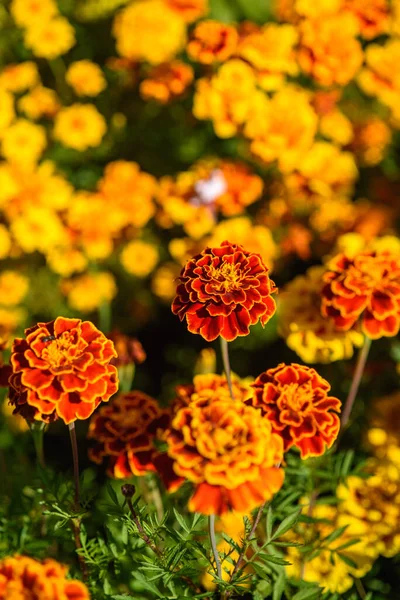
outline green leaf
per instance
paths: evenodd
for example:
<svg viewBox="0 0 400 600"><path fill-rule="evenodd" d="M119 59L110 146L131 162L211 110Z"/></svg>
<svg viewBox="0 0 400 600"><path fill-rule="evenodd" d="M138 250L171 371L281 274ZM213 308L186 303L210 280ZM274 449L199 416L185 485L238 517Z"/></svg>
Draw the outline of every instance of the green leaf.
<svg viewBox="0 0 400 600"><path fill-rule="evenodd" d="M337 552L343 550L352 546L360 542L360 538L355 538L357 539L351 539L339 546L335 548L336 553Z"/></svg>
<svg viewBox="0 0 400 600"><path fill-rule="evenodd" d="M341 559L344 563L351 567L356 569L358 565L357 564L354 560L351 559L347 556L340 553L337 553L336 556Z"/></svg>
<svg viewBox="0 0 400 600"><path fill-rule="evenodd" d="M347 529L348 525L345 525L335 530L330 534L326 537L321 540L321 544L325 546L327 546L334 541L340 537L344 532Z"/></svg>
<svg viewBox="0 0 400 600"><path fill-rule="evenodd" d="M292 600L308 600L312 598L316 598L319 596L321 592L321 588L314 586L310 587L308 587L303 589L298 592L293 596Z"/></svg>
<svg viewBox="0 0 400 600"><path fill-rule="evenodd" d="M349 450L346 454L342 463L341 469L340 472L341 477L346 477L348 474L354 458L354 454L355 454L353 450Z"/></svg>
<svg viewBox="0 0 400 600"><path fill-rule="evenodd" d="M286 580L286 576L283 570L282 572L277 579L274 584L273 593L273 600L281 600L285 588Z"/></svg>
<svg viewBox="0 0 400 600"><path fill-rule="evenodd" d="M275 555L264 553L259 553L256 557L261 558L266 561L275 564L284 566L285 565L290 565L291 563L283 559L282 557Z"/></svg>
<svg viewBox="0 0 400 600"><path fill-rule="evenodd" d="M271 539L272 540L278 538L284 534L293 527L293 525L297 522L300 512L299 510L298 510L285 518L280 524L275 531Z"/></svg>
<svg viewBox="0 0 400 600"><path fill-rule="evenodd" d="M267 512L266 521L266 525L267 539L270 540L272 535L272 531L273 521L274 520L271 506L269 506Z"/></svg>
<svg viewBox="0 0 400 600"><path fill-rule="evenodd" d="M190 530L187 525L184 519L180 513L174 508L173 507L173 511L176 519L182 528L186 533L190 533Z"/></svg>
<svg viewBox="0 0 400 600"><path fill-rule="evenodd" d="M110 483L108 482L107 481L106 486L108 494L115 505L119 507L120 505L118 499L118 497L114 489Z"/></svg>

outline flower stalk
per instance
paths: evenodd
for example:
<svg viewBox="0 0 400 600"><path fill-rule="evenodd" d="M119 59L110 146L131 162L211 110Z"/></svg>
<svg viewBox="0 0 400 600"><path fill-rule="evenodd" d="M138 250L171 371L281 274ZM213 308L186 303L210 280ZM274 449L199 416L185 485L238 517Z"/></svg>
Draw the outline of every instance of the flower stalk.
<svg viewBox="0 0 400 600"><path fill-rule="evenodd" d="M230 362L229 358L228 343L224 338L220 337L221 350L223 362L224 370L226 377L231 398L234 400L231 372Z"/></svg>
<svg viewBox="0 0 400 600"><path fill-rule="evenodd" d="M217 546L215 531L215 515L209 515L208 522L208 527L211 546L215 562L215 567L218 578L222 580L222 571L221 564L218 551Z"/></svg>
<svg viewBox="0 0 400 600"><path fill-rule="evenodd" d="M346 426L350 417L355 399L358 391L367 360L372 340L366 336L364 343L359 353L351 385L341 417L341 425L343 429Z"/></svg>

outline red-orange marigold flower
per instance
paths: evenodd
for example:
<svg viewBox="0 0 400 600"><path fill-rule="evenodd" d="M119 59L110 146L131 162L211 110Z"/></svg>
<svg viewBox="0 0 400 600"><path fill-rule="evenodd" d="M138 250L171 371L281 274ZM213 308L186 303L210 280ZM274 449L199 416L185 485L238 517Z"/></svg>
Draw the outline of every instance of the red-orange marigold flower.
<svg viewBox="0 0 400 600"><path fill-rule="evenodd" d="M260 375L252 385L254 389L253 395L246 403L261 409L262 413L272 425L272 430L282 437L285 452L293 446L299 448L302 458L319 456L324 453L326 449L331 447L337 437L340 426L340 421L336 412L340 411L341 403L339 399L327 395L331 385L312 368L296 364L286 365L282 363L275 368L270 369Z"/></svg>
<svg viewBox="0 0 400 600"><path fill-rule="evenodd" d="M48 422L60 418L67 424L79 419L87 419L102 401L106 402L118 389L117 369L109 363L116 355L113 343L89 321L59 317L55 320L47 323L40 323L24 331L27 338L16 338L13 343L11 357L12 374L9 379L10 387L10 401L15 407L15 412L29 419L34 419Z"/></svg>
<svg viewBox="0 0 400 600"><path fill-rule="evenodd" d="M259 411L239 401L232 401L227 390L220 388L215 392L208 390L193 395L189 405L178 410L165 437L175 478L185 478L195 485L194 493L189 502L189 510L206 514L222 514L230 510L246 513L272 497L282 486L284 475L283 470L278 466L282 459L283 447L281 438L272 432L271 423L262 417ZM176 487L175 480L167 482L167 488ZM165 473L160 473L166 479Z"/></svg>
<svg viewBox="0 0 400 600"><path fill-rule="evenodd" d="M220 247L209 248L192 258L181 271L177 294L172 304L172 312L180 317L181 322L186 317L189 332L201 334L206 341L214 341L219 335L229 342L239 337L248 335L250 326L260 321L264 326L276 311L276 305L271 295L276 291L274 282L268 278L268 270L259 254L248 252L241 246L224 241Z"/></svg>
<svg viewBox="0 0 400 600"><path fill-rule="evenodd" d="M90 425L88 437L96 440L96 445L89 450L89 458L100 465L104 458L109 457L108 471L111 476L117 478L129 477L133 474L140 476L155 469L153 462L158 453L153 443L158 431L166 428L170 420L168 411L160 408L156 400L139 391L133 391L117 396L110 404L103 406L93 418Z"/></svg>
<svg viewBox="0 0 400 600"><path fill-rule="evenodd" d="M354 257L349 257L344 254L339 254L328 263L328 270L323 277L325 284L322 290L322 302L321 309L323 315L333 318L338 329L349 330L360 317L362 331L372 339L377 339L383 336L395 336L399 332L400 324L400 257L384 252L362 252Z"/></svg>
<svg viewBox="0 0 400 600"><path fill-rule="evenodd" d="M233 55L237 47L239 36L235 28L229 25L213 20L209 20L199 23L195 28L192 37L187 46L187 52L191 59L204 64L211 64L217 61L223 62Z"/></svg>
<svg viewBox="0 0 400 600"><path fill-rule="evenodd" d="M42 562L29 557L16 555L11 557L7 557L0 561L0 600L90 600L89 592L85 585L77 580L66 579L68 568L49 558Z"/></svg>

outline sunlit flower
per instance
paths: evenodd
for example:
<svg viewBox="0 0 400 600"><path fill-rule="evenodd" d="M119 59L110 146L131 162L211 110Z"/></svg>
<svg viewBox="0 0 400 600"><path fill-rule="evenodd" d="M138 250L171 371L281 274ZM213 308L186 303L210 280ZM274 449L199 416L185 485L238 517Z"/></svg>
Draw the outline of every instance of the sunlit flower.
<svg viewBox="0 0 400 600"><path fill-rule="evenodd" d="M371 414L367 436L368 443L379 460L386 459L394 463L400 468L400 431L398 424L400 421L400 392L397 391L389 395L375 400L372 406Z"/></svg>
<svg viewBox="0 0 400 600"><path fill-rule="evenodd" d="M354 129L354 138L351 145L352 150L360 161L365 165L370 166L374 166L380 163L384 157L392 139L392 133L391 129L387 123L378 117L372 117L364 121L355 124Z"/></svg>
<svg viewBox="0 0 400 600"><path fill-rule="evenodd" d="M13 343L10 362L13 370L10 380L10 401L15 407L15 411L30 419L49 421L60 418L67 424L79 419L87 419L102 401L106 402L118 390L117 369L109 363L116 354L112 341L106 338L91 322L60 317L48 323L40 323L24 331L27 338L17 338Z"/></svg>
<svg viewBox="0 0 400 600"><path fill-rule="evenodd" d="M46 22L58 14L58 8L55 0L12 0L10 7L11 13L17 25L21 27L33 28L34 27L41 23Z"/></svg>
<svg viewBox="0 0 400 600"><path fill-rule="evenodd" d="M68 52L76 44L75 34L75 30L66 18L61 16L58 16L49 20L40 21L36 24L26 30L24 40L27 47L31 49L35 56L52 60Z"/></svg>
<svg viewBox="0 0 400 600"><path fill-rule="evenodd" d="M286 76L295 76L298 72L298 67L296 59L294 47L298 40L298 33L295 27L286 24L284 25L269 23L258 31L244 37L239 46L238 54L255 68L259 85L266 90L274 90L282 87Z"/></svg>
<svg viewBox="0 0 400 600"><path fill-rule="evenodd" d="M107 84L103 73L100 67L95 63L87 59L83 59L70 64L67 70L65 77L67 82L78 96L89 96L94 97L104 90Z"/></svg>
<svg viewBox="0 0 400 600"><path fill-rule="evenodd" d="M347 526L347 533L356 537L360 537L374 553L389 557L397 555L400 550L400 470L390 462L379 462L375 459L371 459L368 463L366 469L368 477L350 476L346 478L345 482L338 486L337 495L340 502L338 507L339 511L338 526Z"/></svg>
<svg viewBox="0 0 400 600"><path fill-rule="evenodd" d="M264 326L275 312L275 303L271 295L276 291L275 284L269 279L268 269L263 262L260 255L246 251L243 247L224 241L220 247L208 248L191 259L181 271L176 296L172 305L172 311L182 320L186 317L189 332L201 334L209 342L220 336L229 342L239 336L249 335L249 326L260 321Z"/></svg>
<svg viewBox="0 0 400 600"><path fill-rule="evenodd" d="M146 61L152 64L158 64L171 60L183 48L186 38L186 26L182 17L161 0L146 0L148 1L133 2L124 9L118 13L114 22L113 32L115 36L118 53L122 56L133 60Z"/></svg>
<svg viewBox="0 0 400 600"><path fill-rule="evenodd" d="M347 11L356 19L361 36L366 39L372 39L380 35L388 33L389 27L391 8L390 3L386 0L343 0L343 10Z"/></svg>
<svg viewBox="0 0 400 600"><path fill-rule="evenodd" d="M338 14L327 19L321 18L317 20L305 20L299 25L300 35L300 45L298 55L298 61L303 72L313 77L320 85L329 86L334 84L345 85L355 77L363 62L363 52L360 42L356 39L357 27L354 18L347 14Z"/></svg>
<svg viewBox="0 0 400 600"><path fill-rule="evenodd" d="M52 271L64 277L68 277L76 273L84 272L88 264L88 260L82 251L66 243L65 245L59 244L55 245L54 247L47 250L46 255L46 260L49 267Z"/></svg>
<svg viewBox="0 0 400 600"><path fill-rule="evenodd" d="M96 441L96 445L89 450L90 459L99 464L106 458L108 462L108 471L111 476L117 478L125 478L134 475L140 476L149 471L155 471L154 459L158 452L153 442L157 435L158 430L164 430L170 422L169 412L160 408L156 400L139 391L133 391L119 395L108 405L101 408L92 419L89 430L88 437Z"/></svg>
<svg viewBox="0 0 400 600"><path fill-rule="evenodd" d="M346 116L340 110L336 108L320 116L319 129L322 136L341 146L347 146L352 141L354 134L352 121Z"/></svg>
<svg viewBox="0 0 400 600"><path fill-rule="evenodd" d="M0 74L0 88L15 93L21 93L40 84L39 72L36 63L32 61L26 61L19 63L11 63L3 67ZM40 6L45 6L46 2L42 2Z"/></svg>
<svg viewBox="0 0 400 600"><path fill-rule="evenodd" d="M160 266L153 275L151 282L151 288L153 293L164 302L170 303L175 295L176 291L176 278L179 276L180 268L176 263L169 262Z"/></svg>
<svg viewBox="0 0 400 600"><path fill-rule="evenodd" d="M0 135L9 127L13 120L15 116L14 103L14 99L11 93L4 89L0 88Z"/></svg>
<svg viewBox="0 0 400 600"><path fill-rule="evenodd" d="M206 15L209 9L209 0L164 0L169 8L171 9L181 16L185 21L185 22L190 23Z"/></svg>
<svg viewBox="0 0 400 600"><path fill-rule="evenodd" d="M120 258L122 265L127 272L137 277L146 277L153 271L159 260L159 254L157 248L154 244L139 240L133 240L126 245L122 251Z"/></svg>
<svg viewBox="0 0 400 600"><path fill-rule="evenodd" d="M297 353L304 362L309 363L319 362L326 363L353 357L354 346L361 347L365 337L359 332L353 329L344 332L337 330L333 321L321 315L321 292L323 285L323 275L325 268L321 266L315 266L308 269L305 275L299 275L286 285L279 295L278 302L279 332L285 339L288 346Z"/></svg>
<svg viewBox="0 0 400 600"><path fill-rule="evenodd" d="M192 400L189 405L178 410L165 437L168 446L167 453L172 462L173 471L170 482L166 473L160 473L166 481L168 487L185 478L194 484L195 488L189 503L189 510L209 514L223 514L231 510L241 513L246 513L272 497L282 486L284 475L283 470L276 466L282 461L282 442L279 436L273 433L269 421L263 418L258 411L240 401L233 401L226 390L218 389L218 392L203 391L198 394Z"/></svg>
<svg viewBox="0 0 400 600"><path fill-rule="evenodd" d="M95 272L78 276L73 279L62 282L61 288L64 294L67 295L68 303L71 308L80 312L87 313L92 312L100 307L102 303L110 303L117 293L117 288L115 279L111 273L107 272Z"/></svg>
<svg viewBox="0 0 400 600"><path fill-rule="evenodd" d="M327 263L327 271L323 276L325 285L322 290L322 314L333 319L337 328L344 331L349 330L360 318L362 331L373 340L385 336L393 336L398 333L400 326L400 259L399 255L382 252L372 252L364 251L352 257L340 253Z"/></svg>
<svg viewBox="0 0 400 600"><path fill-rule="evenodd" d="M166 103L173 99L182 95L193 81L194 76L192 67L178 60L175 60L168 63L164 63L156 66L149 72L146 78L140 83L140 94L145 99L152 99L162 103Z"/></svg>
<svg viewBox="0 0 400 600"><path fill-rule="evenodd" d="M273 431L282 437L285 451L289 450L293 445L298 448L303 459L322 455L335 441L339 432L340 422L337 412L340 412L341 402L336 398L328 395L330 384L324 379L312 368L296 364L286 365L282 363L278 367L267 370L258 377L252 385L254 389L253 396L246 402L259 409L266 418L271 423Z"/></svg>
<svg viewBox="0 0 400 600"><path fill-rule="evenodd" d="M0 306L0 338L3 339L8 340L12 338L17 330L25 325L27 317L27 313L26 310L20 307L5 308Z"/></svg>
<svg viewBox="0 0 400 600"><path fill-rule="evenodd" d="M4 306L12 306L20 303L27 294L29 287L29 280L23 275L16 271L8 270L3 270L0 274L0 304Z"/></svg>
<svg viewBox="0 0 400 600"><path fill-rule="evenodd" d="M251 170L246 164L236 161L222 160L217 166L225 183L225 188L222 194L218 195L215 200L217 208L225 216L231 216L243 213L244 209L260 199L263 189L263 180Z"/></svg>
<svg viewBox="0 0 400 600"><path fill-rule="evenodd" d="M58 600L62 598L66 600L90 600L89 592L85 584L77 580L66 579L68 568L52 559L41 561L25 556L16 555L11 557L7 557L0 560L0 598L7 600L16 600L20 598L26 600L44 599L49 600Z"/></svg>
<svg viewBox="0 0 400 600"><path fill-rule="evenodd" d="M187 46L187 51L190 58L195 61L205 64L211 64L215 62L223 62L232 56L236 49L239 38L236 29L229 25L213 20L206 20L197 25Z"/></svg>
<svg viewBox="0 0 400 600"><path fill-rule="evenodd" d="M1 151L4 157L11 162L26 164L33 164L37 162L46 147L47 143L46 134L45 130L42 126L34 124L27 120L23 119L19 119L13 123L2 135Z"/></svg>
<svg viewBox="0 0 400 600"><path fill-rule="evenodd" d="M30 253L38 250L45 254L50 250L64 242L66 233L64 226L59 215L52 209L42 206L27 206L21 214L13 218L10 228L12 234L19 247L26 253Z"/></svg>
<svg viewBox="0 0 400 600"><path fill-rule="evenodd" d="M1 224L0 225L0 257L1 259L6 258L9 254L11 247L11 240L9 230L5 225Z"/></svg>
<svg viewBox="0 0 400 600"><path fill-rule="evenodd" d="M91 147L95 147L99 146L107 129L106 122L103 116L93 104L79 104L77 103L67 107L62 108L57 114L54 125L54 137L64 145L79 151L84 151Z"/></svg>
<svg viewBox="0 0 400 600"><path fill-rule="evenodd" d="M199 374L194 376L192 384L180 385L176 386L176 396L173 403L173 407L175 411L179 408L190 404L192 400L197 399L197 394L206 392L213 395L221 389L224 393L230 390L225 375L219 375L215 373L207 373L205 374ZM252 378L243 379L235 374L231 375L233 396L235 400L245 401L252 393L252 389L251 384L253 380Z"/></svg>
<svg viewBox="0 0 400 600"><path fill-rule="evenodd" d="M18 100L18 108L27 115L30 119L35 120L39 119L43 117L52 118L56 115L60 107L58 96L54 90L42 86L38 86Z"/></svg>

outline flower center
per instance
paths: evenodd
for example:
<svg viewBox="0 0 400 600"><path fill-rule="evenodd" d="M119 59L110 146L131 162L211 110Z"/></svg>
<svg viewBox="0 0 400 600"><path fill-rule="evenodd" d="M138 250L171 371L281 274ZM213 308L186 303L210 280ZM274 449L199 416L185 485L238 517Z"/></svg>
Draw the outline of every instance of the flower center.
<svg viewBox="0 0 400 600"><path fill-rule="evenodd" d="M283 394L282 408L286 408L295 412L300 412L304 413L306 411L310 408L312 404L313 394L313 390L310 388L308 389L296 383L291 383L285 387Z"/></svg>
<svg viewBox="0 0 400 600"><path fill-rule="evenodd" d="M240 265L236 265L228 263L225 263L220 266L216 267L211 266L209 273L212 278L218 282L223 290L227 292L240 287L241 274L240 271Z"/></svg>
<svg viewBox="0 0 400 600"><path fill-rule="evenodd" d="M48 362L50 367L54 369L59 369L69 365L72 363L73 357L71 354L71 346L73 342L69 333L70 332L64 332L60 337L50 342L42 351L42 358Z"/></svg>

